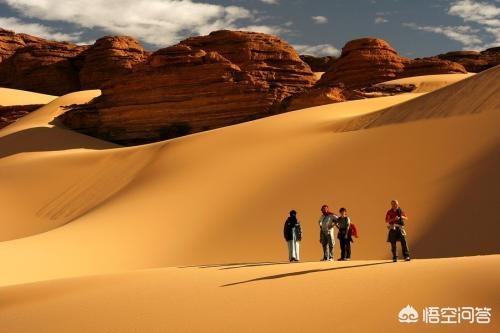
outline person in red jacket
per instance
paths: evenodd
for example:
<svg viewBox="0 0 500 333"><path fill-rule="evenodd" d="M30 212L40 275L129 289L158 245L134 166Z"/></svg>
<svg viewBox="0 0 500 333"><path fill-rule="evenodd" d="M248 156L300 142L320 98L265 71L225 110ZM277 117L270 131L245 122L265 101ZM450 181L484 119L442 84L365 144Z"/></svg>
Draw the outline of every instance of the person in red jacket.
<svg viewBox="0 0 500 333"><path fill-rule="evenodd" d="M402 249L403 255L406 261L410 261L410 255L406 237L406 232L404 228L405 222L407 221L407 217L405 213L401 208L397 200L391 200L391 208L386 214L386 221L389 230L388 235L387 242L391 242L391 249L393 257L393 261L396 262L398 260L396 243L400 241Z"/></svg>

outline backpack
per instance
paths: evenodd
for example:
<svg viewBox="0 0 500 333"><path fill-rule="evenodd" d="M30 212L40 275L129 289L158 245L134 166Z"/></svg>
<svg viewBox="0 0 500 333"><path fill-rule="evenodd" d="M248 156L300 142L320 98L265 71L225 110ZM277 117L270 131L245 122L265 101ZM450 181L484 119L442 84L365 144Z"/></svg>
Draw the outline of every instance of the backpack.
<svg viewBox="0 0 500 333"><path fill-rule="evenodd" d="M356 225L352 223L350 223L349 229L349 233L356 238L360 237L358 235L358 231Z"/></svg>

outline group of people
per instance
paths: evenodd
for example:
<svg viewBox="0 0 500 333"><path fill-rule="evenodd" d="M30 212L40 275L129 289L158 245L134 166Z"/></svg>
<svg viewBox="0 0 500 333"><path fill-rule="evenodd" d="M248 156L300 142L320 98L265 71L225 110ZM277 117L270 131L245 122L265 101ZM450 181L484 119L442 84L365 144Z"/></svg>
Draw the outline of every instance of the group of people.
<svg viewBox="0 0 500 333"><path fill-rule="evenodd" d="M320 234L319 239L322 246L323 254L321 261L333 261L334 247L335 243L334 228L338 229L337 237L340 243L341 252L339 261L348 261L351 257L351 244L353 241L353 237L358 237L356 227L347 215L347 208L340 208L339 215L332 213L328 205L324 205L320 208L322 213L318 221ZM391 249L393 261L397 262L398 258L397 251L397 242L401 243L403 256L406 261L410 261L410 255L406 238L405 224L407 220L407 216L401 208L397 200L391 200L391 208L387 211L385 220L388 230L387 242L391 243ZM300 242L302 239L302 229L295 210L291 210L285 222L284 227L284 237L287 242L289 259L290 262L296 262L300 260Z"/></svg>

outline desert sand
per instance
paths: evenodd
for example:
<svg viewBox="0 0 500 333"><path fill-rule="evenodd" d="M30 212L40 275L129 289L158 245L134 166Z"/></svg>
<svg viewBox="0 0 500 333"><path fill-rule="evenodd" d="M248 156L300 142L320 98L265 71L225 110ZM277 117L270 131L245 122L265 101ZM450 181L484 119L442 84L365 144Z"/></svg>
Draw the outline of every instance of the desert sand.
<svg viewBox="0 0 500 333"><path fill-rule="evenodd" d="M368 331L376 325L390 332L401 331L396 315L403 306L488 306L498 310L498 274L500 246L497 237L499 229L495 212L500 194L500 131L500 97L498 93L499 67L456 81L443 75L440 82L456 82L428 93L413 93L319 106L153 144L124 148L64 129L52 120L70 103L83 103L98 95L99 91L83 91L58 98L0 131L0 199L3 216L0 234L0 293L2 300L0 327L7 332L99 332L150 332L207 330L230 331L290 330L293 323L297 331L318 330L324 318L337 330ZM353 262L320 263L317 222L323 202L335 209L345 206L361 234L353 245ZM413 262L390 264L384 217L392 198L398 198L409 216L408 233ZM291 208L296 209L305 234L301 246L303 264L284 264L287 246L282 239L283 222ZM471 325L438 326L440 330L471 332ZM494 331L499 327L495 318L492 324L473 328ZM421 330L417 323L405 329ZM341 306L349 312L344 318ZM480 227L470 225L480 220Z"/></svg>
<svg viewBox="0 0 500 333"><path fill-rule="evenodd" d="M5 88L0 88L0 105L5 106L19 105L38 104L45 104L50 102L57 98L57 96L48 95L20 90Z"/></svg>
<svg viewBox="0 0 500 333"><path fill-rule="evenodd" d="M468 73L466 74L457 74L435 75L427 75L410 77L392 80L377 84L374 86L387 86L404 85L411 84L415 85L415 89L411 92L415 93L419 93L430 92L441 88L469 77L476 74L474 73Z"/></svg>

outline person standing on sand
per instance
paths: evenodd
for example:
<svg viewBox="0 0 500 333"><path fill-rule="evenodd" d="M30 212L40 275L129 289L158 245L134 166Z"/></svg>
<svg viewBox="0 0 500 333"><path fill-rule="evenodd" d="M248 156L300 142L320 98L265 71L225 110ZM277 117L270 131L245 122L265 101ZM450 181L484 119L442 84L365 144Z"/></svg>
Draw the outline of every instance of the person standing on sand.
<svg viewBox="0 0 500 333"><path fill-rule="evenodd" d="M334 238L334 231L333 229L339 217L330 212L328 205L322 205L321 210L322 214L319 219L320 235L320 243L322 244L323 252L323 257L320 261L332 261L335 241Z"/></svg>
<svg viewBox="0 0 500 333"><path fill-rule="evenodd" d="M297 212L293 210L289 212L289 216L285 222L284 227L284 237L287 242L288 246L289 262L298 262L300 259L300 243L302 236L302 232L300 224L296 216Z"/></svg>
<svg viewBox="0 0 500 333"><path fill-rule="evenodd" d="M347 208L340 208L339 212L340 214L337 224L339 231L337 236L340 242L341 252L341 256L340 261L346 261L350 260L351 254L351 244L352 238L351 234L350 229L351 224L350 219L347 215Z"/></svg>
<svg viewBox="0 0 500 333"><path fill-rule="evenodd" d="M391 243L391 249L393 257L393 262L397 262L398 257L397 254L397 249L396 245L397 241L400 241L402 249L403 255L406 261L410 261L410 257L408 245L407 246L406 232L404 228L405 222L407 219L406 215L399 205L399 202L396 200L391 200L391 208L386 214L386 222L388 225L388 229L389 229L387 241Z"/></svg>

